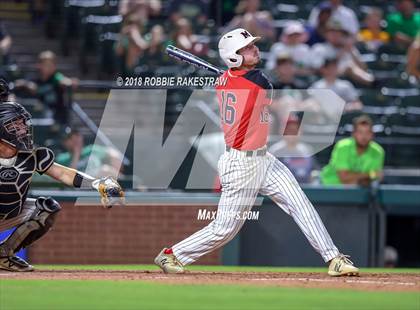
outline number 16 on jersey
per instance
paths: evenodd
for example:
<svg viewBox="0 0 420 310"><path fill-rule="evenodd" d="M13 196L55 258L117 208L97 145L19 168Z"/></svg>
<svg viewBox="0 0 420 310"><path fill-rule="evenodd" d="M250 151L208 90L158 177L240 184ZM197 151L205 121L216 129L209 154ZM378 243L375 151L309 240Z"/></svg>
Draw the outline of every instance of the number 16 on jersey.
<svg viewBox="0 0 420 310"><path fill-rule="evenodd" d="M221 112L222 122L228 125L232 125L235 121L236 111L234 105L236 104L237 100L235 94L230 92L221 91Z"/></svg>

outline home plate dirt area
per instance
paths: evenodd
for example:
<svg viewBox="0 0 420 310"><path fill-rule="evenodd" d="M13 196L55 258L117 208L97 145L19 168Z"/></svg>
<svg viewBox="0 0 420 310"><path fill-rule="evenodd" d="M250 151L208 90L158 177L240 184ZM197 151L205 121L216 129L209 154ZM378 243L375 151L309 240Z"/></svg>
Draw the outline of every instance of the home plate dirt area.
<svg viewBox="0 0 420 310"><path fill-rule="evenodd" d="M358 277L329 277L326 273L312 272L283 272L279 273L271 272L206 272L192 271L184 274L170 275L157 271L124 271L94 270L90 271L84 270L44 270L27 273L13 273L0 271L0 279L16 279L79 280L143 281L182 285L183 284L222 284L262 286L296 287L299 288L338 288L347 289L377 291L420 291L420 274L412 273L363 273Z"/></svg>

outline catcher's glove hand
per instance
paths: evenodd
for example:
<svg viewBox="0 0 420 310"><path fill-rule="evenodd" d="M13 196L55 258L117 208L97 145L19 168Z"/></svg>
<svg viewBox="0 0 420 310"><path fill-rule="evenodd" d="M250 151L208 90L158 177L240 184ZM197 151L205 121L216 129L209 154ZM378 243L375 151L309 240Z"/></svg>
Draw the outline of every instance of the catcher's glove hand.
<svg viewBox="0 0 420 310"><path fill-rule="evenodd" d="M125 202L123 189L115 179L109 176L97 179L92 182L92 187L96 189L100 193L101 197L101 201L102 205L106 208L110 208L115 205L119 205L123 206Z"/></svg>

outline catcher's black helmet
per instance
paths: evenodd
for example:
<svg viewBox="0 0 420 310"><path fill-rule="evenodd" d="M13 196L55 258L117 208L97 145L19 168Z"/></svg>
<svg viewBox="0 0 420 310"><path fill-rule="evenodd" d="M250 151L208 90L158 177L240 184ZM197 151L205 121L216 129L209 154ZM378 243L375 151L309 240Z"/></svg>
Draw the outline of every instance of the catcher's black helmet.
<svg viewBox="0 0 420 310"><path fill-rule="evenodd" d="M0 105L0 141L5 143L19 150L25 151L29 151L33 149L32 131L31 120L31 116L29 112L21 105L15 102L2 102Z"/></svg>

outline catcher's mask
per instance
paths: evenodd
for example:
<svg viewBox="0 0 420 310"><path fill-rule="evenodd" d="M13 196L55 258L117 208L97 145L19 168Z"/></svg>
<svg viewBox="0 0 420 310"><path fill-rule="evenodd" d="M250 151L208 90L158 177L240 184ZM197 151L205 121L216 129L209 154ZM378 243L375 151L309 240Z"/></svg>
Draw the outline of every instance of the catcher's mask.
<svg viewBox="0 0 420 310"><path fill-rule="evenodd" d="M19 150L24 151L31 151L33 148L33 138L31 122L31 115L24 107L19 104L15 102L4 102L0 104L0 141L1 141Z"/></svg>

